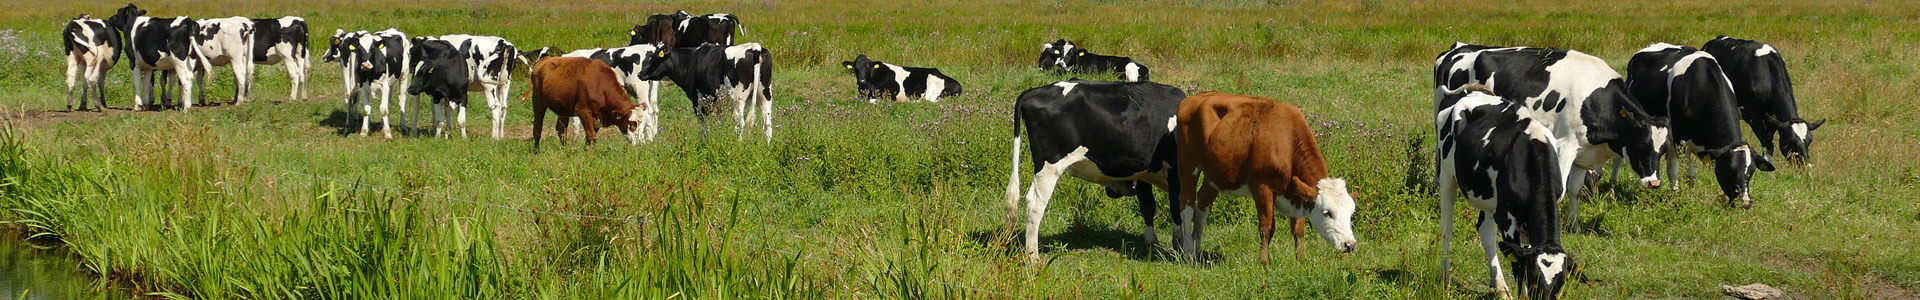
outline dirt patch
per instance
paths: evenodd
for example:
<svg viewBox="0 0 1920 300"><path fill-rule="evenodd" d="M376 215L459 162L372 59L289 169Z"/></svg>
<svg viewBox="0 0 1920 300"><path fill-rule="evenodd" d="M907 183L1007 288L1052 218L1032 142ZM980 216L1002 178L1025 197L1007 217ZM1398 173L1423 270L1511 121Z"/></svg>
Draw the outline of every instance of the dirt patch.
<svg viewBox="0 0 1920 300"><path fill-rule="evenodd" d="M1920 291L1909 290L1883 276L1870 273L1856 276L1857 282L1836 281L1832 282L1822 282L1823 288L1852 290L1869 299L1920 299ZM1770 256L1761 263L1774 267L1808 273L1837 273L1813 260L1792 258L1780 256ZM1797 293L1789 291L1785 294L1789 298L1805 298L1804 293ZM1852 286L1836 286L1849 284Z"/></svg>
<svg viewBox="0 0 1920 300"><path fill-rule="evenodd" d="M64 111L30 110L19 111L0 109L0 120L19 128L33 129L66 122L81 121L141 113L132 111L122 108L109 108L102 112L86 111Z"/></svg>

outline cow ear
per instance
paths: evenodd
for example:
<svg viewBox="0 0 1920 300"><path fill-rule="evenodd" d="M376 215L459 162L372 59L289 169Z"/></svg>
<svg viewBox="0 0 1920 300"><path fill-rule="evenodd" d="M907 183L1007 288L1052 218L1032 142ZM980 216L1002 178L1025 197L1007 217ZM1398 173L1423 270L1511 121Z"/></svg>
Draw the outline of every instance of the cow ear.
<svg viewBox="0 0 1920 300"><path fill-rule="evenodd" d="M633 30L631 30L627 33L631 36L637 36L637 31Z"/></svg>
<svg viewBox="0 0 1920 300"><path fill-rule="evenodd" d="M850 69L854 68L853 63L849 61L843 61L843 66L848 69Z"/></svg>
<svg viewBox="0 0 1920 300"><path fill-rule="evenodd" d="M1771 161L1767 157L1755 152L1749 151L1750 155L1755 163L1755 167L1757 167L1760 171L1771 172L1775 170L1775 167Z"/></svg>
<svg viewBox="0 0 1920 300"><path fill-rule="evenodd" d="M1822 126L1827 120L1826 119L1822 119L1822 120L1816 122L1810 123L1808 123L1808 130L1810 131L1815 130Z"/></svg>

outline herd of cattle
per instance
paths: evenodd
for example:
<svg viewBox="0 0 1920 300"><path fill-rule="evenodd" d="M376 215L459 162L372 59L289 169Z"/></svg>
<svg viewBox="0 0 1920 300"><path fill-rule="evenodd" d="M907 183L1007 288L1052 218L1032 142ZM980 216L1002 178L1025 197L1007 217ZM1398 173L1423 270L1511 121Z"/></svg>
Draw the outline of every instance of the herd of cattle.
<svg viewBox="0 0 1920 300"><path fill-rule="evenodd" d="M1670 177L1687 154L1709 163L1730 206L1752 207L1748 185L1754 171L1772 171L1775 146L1790 161L1806 165L1812 131L1824 124L1800 118L1783 58L1771 44L1720 36L1699 49L1657 42L1633 55L1624 78L1601 59L1575 50L1458 44L1436 57L1433 75L1437 173L1442 239L1451 241L1454 199L1464 195L1481 216L1477 226L1496 293L1511 296L1499 256L1514 257L1512 273L1528 297L1554 298L1574 261L1560 243L1558 203L1568 197L1565 219L1577 218L1580 192L1607 162L1625 160L1644 188L1659 188L1662 158ZM1357 205L1344 180L1330 174L1301 108L1271 99L1215 92L1193 94L1149 79L1149 69L1132 58L1094 54L1064 39L1042 44L1037 68L1063 72L1112 74L1121 81L1066 80L1026 90L1018 96L1013 114L1013 164L1006 195L1008 229L1024 219L1023 254L1038 261L1040 222L1059 180L1065 174L1103 185L1109 197L1136 196L1147 244L1156 244L1154 186L1170 195L1175 249L1188 257L1199 257L1199 241L1212 202L1222 193L1254 197L1265 262L1277 212L1291 219L1296 255L1304 255L1305 228L1311 227L1337 251L1352 252L1358 245L1351 218ZM684 91L702 125L719 104L730 104L740 137L755 125L772 141L771 54L758 43L733 44L736 31L745 31L737 16L723 14L692 15L682 12L653 15L629 31L629 46L558 53L552 47L522 51L504 38L472 35L410 36L398 30L335 31L321 59L341 65L349 114L358 114L361 135L368 135L376 103L386 137L393 136L388 104L396 87L401 124L419 122L408 111L408 95L431 95L434 136L464 135L468 92L481 92L492 115L492 137L502 139L513 70L525 67L531 79L536 152L546 111L580 125L589 144L600 127L615 126L633 143L651 141L658 132L660 80L669 80ZM302 18L244 19L152 18L131 3L106 20L78 17L65 28L70 110L75 76L82 78L79 109L104 107L103 78L124 50L136 72L134 109L153 109L177 85L181 111L193 106L196 86L214 66L231 65L236 76L235 103L247 101L255 65L285 64L293 80L291 98L305 96L308 69L308 27ZM934 68L909 67L872 60L864 54L842 64L856 76L857 95L870 101L933 101L962 93L962 83ZM1034 172L1023 196L1019 169L1023 127ZM1739 122L1747 122L1765 149L1757 152L1743 140ZM1450 272L1449 246L1442 246L1442 275ZM564 137L570 121L556 121L557 132ZM154 97L154 80L160 80L161 98Z"/></svg>

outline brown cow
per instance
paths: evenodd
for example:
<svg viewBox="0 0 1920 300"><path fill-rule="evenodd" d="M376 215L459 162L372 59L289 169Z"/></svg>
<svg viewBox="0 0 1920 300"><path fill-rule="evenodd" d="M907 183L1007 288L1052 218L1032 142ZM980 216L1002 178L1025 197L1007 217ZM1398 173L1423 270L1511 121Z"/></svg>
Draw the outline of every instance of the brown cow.
<svg viewBox="0 0 1920 300"><path fill-rule="evenodd" d="M533 88L532 95L534 152L538 152L544 118L549 110L561 117L556 122L557 135L563 142L568 124L568 117L578 117L585 133L586 144L591 145L594 141L599 127L618 126L621 132L628 136L630 144L637 143L634 127L637 123L629 118L634 107L618 80L612 68L605 63L594 59L567 57L553 57L538 60L531 74Z"/></svg>
<svg viewBox="0 0 1920 300"><path fill-rule="evenodd" d="M1179 187L1199 187L1198 194L1181 192L1179 215L1181 226L1192 226L1191 231L1176 229L1177 242L1188 257L1199 257L1198 243L1207 213L1215 198L1223 191L1233 195L1252 195L1258 211L1262 241L1260 256L1263 263L1267 261L1269 244L1274 233L1274 215L1276 206L1287 216L1294 218L1294 235L1297 255L1304 256L1302 217L1309 220L1327 242L1340 251L1351 252L1358 246L1350 224L1355 205L1342 179L1329 177L1316 140L1299 108L1270 99L1215 92L1203 92L1185 99L1177 112L1178 124L1175 133L1178 153ZM1203 176L1206 184L1196 184Z"/></svg>

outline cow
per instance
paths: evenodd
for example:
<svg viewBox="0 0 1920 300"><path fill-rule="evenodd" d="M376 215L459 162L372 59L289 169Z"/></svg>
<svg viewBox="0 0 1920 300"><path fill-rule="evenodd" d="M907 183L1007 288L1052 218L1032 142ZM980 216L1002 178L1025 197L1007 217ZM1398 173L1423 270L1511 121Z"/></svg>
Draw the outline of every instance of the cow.
<svg viewBox="0 0 1920 300"><path fill-rule="evenodd" d="M598 127L617 126L633 145L639 142L639 132L635 130L636 122L631 119L634 108L613 69L603 62L594 59L573 57L559 57L539 60L531 74L533 121L534 132L533 141L534 152L538 153L544 117L549 110L559 117L577 117L583 125L585 145L592 145L596 138ZM564 138L567 127L567 121L556 120L557 136Z"/></svg>
<svg viewBox="0 0 1920 300"><path fill-rule="evenodd" d="M1741 207L1750 208L1752 203L1748 187L1753 170L1773 171L1773 166L1768 159L1755 151L1744 141L1739 125L1740 121L1735 89L1723 72L1714 55L1694 48L1663 43L1657 43L1644 48L1632 57L1628 65L1628 85L1637 100L1652 114L1668 118L1672 124L1673 157L1667 161L1669 174L1676 174L1674 168L1681 153L1689 153L1714 162L1714 172L1724 195L1731 205L1737 202ZM1689 179L1698 172L1690 166Z"/></svg>
<svg viewBox="0 0 1920 300"><path fill-rule="evenodd" d="M938 68L905 67L871 60L861 53L854 61L843 61L843 66L851 71L856 77L859 95L866 98L869 103L876 103L879 97L886 97L895 102L907 102L910 96L916 96L930 102L938 102L940 97L958 95L962 93L962 86L960 82L944 74Z"/></svg>
<svg viewBox="0 0 1920 300"><path fill-rule="evenodd" d="M252 19L254 29L253 40L253 65L284 65L290 77L290 100L303 100L307 93L306 88L309 73L312 67L309 57L309 28L303 18L291 16L271 19Z"/></svg>
<svg viewBox="0 0 1920 300"><path fill-rule="evenodd" d="M254 24L251 19L242 17L229 17L197 20L200 30L192 37L203 60L202 64L210 68L200 70L198 78L200 99L204 102L205 94L205 77L212 74L211 66L231 66L234 75L235 91L233 104L249 100L253 77L254 41Z"/></svg>
<svg viewBox="0 0 1920 300"><path fill-rule="evenodd" d="M1055 59L1055 66L1069 72L1092 73L1104 73L1109 72L1118 74L1121 81L1139 82L1138 81L1149 81L1149 69L1128 57L1112 56L1093 54L1083 48L1079 48L1067 43L1067 45L1062 45L1061 56Z"/></svg>
<svg viewBox="0 0 1920 300"><path fill-rule="evenodd" d="M73 111L75 98L73 91L76 79L80 80L79 110L86 110L88 100L95 100L95 111L102 111L106 108L104 92L107 73L119 60L122 43L119 30L104 20L92 18L85 13L67 23L63 31L63 48L67 58L67 110Z"/></svg>
<svg viewBox="0 0 1920 300"><path fill-rule="evenodd" d="M1781 55L1773 46L1756 41L1733 38L1722 35L1706 43L1701 49L1714 56L1732 84L1744 119L1750 126L1769 157L1775 150L1774 138L1778 135L1780 149L1789 162L1796 162L1804 166L1810 166L1808 148L1813 140L1811 132L1822 126L1826 121L1808 122L1799 115L1791 79Z"/></svg>
<svg viewBox="0 0 1920 300"><path fill-rule="evenodd" d="M674 15L678 23L676 42L672 47L690 47L704 45L734 45L734 34L738 31L744 35L745 31L737 16L723 13L716 13L697 16L690 16L684 11L679 11Z"/></svg>
<svg viewBox="0 0 1920 300"><path fill-rule="evenodd" d="M182 112L192 108L196 70L204 69L202 56L197 50L193 40L195 34L199 32L198 23L187 17L157 18L144 16L147 12L130 3L107 20L108 25L127 33L125 49L130 60L129 65L135 74L134 110L140 110L154 105L154 80L162 80L162 97L167 94L164 90L177 82ZM174 75L165 79L156 77L168 73Z"/></svg>
<svg viewBox="0 0 1920 300"><path fill-rule="evenodd" d="M1625 154L1632 170L1641 176L1639 184L1647 188L1658 187L1657 163L1669 136L1666 119L1649 115L1628 93L1620 75L1602 59L1576 51L1550 48L1496 47L1457 43L1436 58L1434 74L1436 111L1452 106L1453 99L1445 96L1470 83L1481 83L1505 98L1521 100L1527 109L1535 111L1534 118L1552 130L1563 176L1567 181L1564 197L1568 197L1567 220L1577 220L1579 193L1593 170L1599 170L1608 159Z"/></svg>
<svg viewBox="0 0 1920 300"><path fill-rule="evenodd" d="M1264 263L1268 262L1268 247L1274 233L1275 211L1292 219L1296 256L1304 258L1304 218L1317 230L1320 236L1338 251L1351 253L1358 245L1350 220L1356 207L1344 179L1330 176L1313 133L1299 107L1266 98L1215 92L1202 92L1180 101L1175 132L1179 186L1198 189L1198 193L1181 192L1176 216L1183 226L1174 231L1184 256L1197 260L1200 256L1199 241L1213 202L1223 192L1232 195L1252 197L1260 221L1261 244L1260 259Z"/></svg>
<svg viewBox="0 0 1920 300"><path fill-rule="evenodd" d="M429 127L433 128L435 137L448 137L450 131L448 127L452 125L450 121L457 113L458 127L464 139L468 101L468 87L472 78L467 60L460 57L443 57L422 60L414 68L413 79L405 93L412 95L426 94L430 95L432 122ZM425 41L422 45L429 46L438 45L450 48L444 41Z"/></svg>
<svg viewBox="0 0 1920 300"><path fill-rule="evenodd" d="M644 67L648 58L653 56L661 49L649 44L640 44L621 48L601 49L583 49L562 54L561 57L574 57L589 58L602 61L613 68L620 84L634 101L636 106L632 120L637 122L638 141L643 142L652 141L659 131L659 98L660 82L656 80L641 80L640 72Z"/></svg>
<svg viewBox="0 0 1920 300"><path fill-rule="evenodd" d="M323 53L322 58L323 62L336 62L340 63L343 79L342 81L346 97L343 100L350 103L352 100L352 91L355 84L355 80L352 76L354 72L352 66L341 59L346 51L347 45L345 41L369 34L369 32L363 31L357 31L349 32L337 28L335 32L329 39L328 49Z"/></svg>
<svg viewBox="0 0 1920 300"><path fill-rule="evenodd" d="M1021 128L1026 127L1031 159L1035 171L1026 194L1024 243L1023 252L1030 262L1039 262L1038 243L1041 220L1062 175L1068 175L1105 186L1107 197L1116 198L1130 195L1137 197L1139 213L1144 222L1143 237L1147 245L1159 244L1152 223L1156 208L1151 187L1157 186L1176 199L1181 195L1179 174L1172 172L1176 165L1174 138L1175 112L1186 95L1181 89L1161 84L1141 82L1128 83L1080 80L1076 78L1025 90L1016 100L1014 111L1010 179L1005 194L1008 211L1006 226L1009 230L1019 221Z"/></svg>
<svg viewBox="0 0 1920 300"><path fill-rule="evenodd" d="M520 60L517 55L521 54L512 43L500 37L464 35L446 35L437 37L421 37L416 39L415 43L424 45L425 41L444 41L448 45L453 47L453 51L431 51L423 52L418 60L422 61L459 55L465 59L469 78L468 91L481 92L486 99L492 118L492 128L491 135L496 141L505 137L505 120L510 99L511 79L511 71ZM465 138L464 119L464 109L462 109L461 134Z"/></svg>
<svg viewBox="0 0 1920 300"><path fill-rule="evenodd" d="M1545 121L1534 117L1539 111L1529 108L1524 99L1498 97L1483 85L1474 83L1445 95L1450 105L1439 110L1434 116L1439 139L1435 185L1438 193L1442 251L1442 278L1449 278L1455 198L1464 195L1471 207L1480 212L1478 223L1479 240L1486 256L1490 273L1490 286L1501 299L1510 299L1511 293L1501 266L1500 255L1504 253L1514 258L1512 275L1521 282L1522 293L1533 299L1556 299L1574 262L1562 247L1555 204L1564 191L1560 154L1565 154Z"/></svg>
<svg viewBox="0 0 1920 300"><path fill-rule="evenodd" d="M704 135L706 118L712 111L712 102L724 97L735 106L733 111L737 134L744 139L746 127L753 126L757 120L764 129L766 142L770 143L773 136L771 70L770 52L757 42L730 46L707 45L703 46L674 48L657 51L642 64L640 79L656 81L666 78L682 89L691 102L697 118L702 125ZM759 120L752 118L757 112Z"/></svg>
<svg viewBox="0 0 1920 300"><path fill-rule="evenodd" d="M1038 61L1037 68L1041 70L1047 70L1055 68L1057 62L1062 56L1063 50L1077 47L1068 40L1060 39L1055 42L1042 44L1041 50Z"/></svg>
<svg viewBox="0 0 1920 300"><path fill-rule="evenodd" d="M680 20L679 16L683 16L684 11L673 15L657 14L649 16L646 23L635 25L628 33L630 37L629 46L645 44L651 44L666 47L675 47L678 35L677 26Z"/></svg>
<svg viewBox="0 0 1920 300"><path fill-rule="evenodd" d="M341 41L342 47L339 57L343 65L348 66L349 76L353 83L349 91L348 111L351 119L354 105L360 106L361 136L367 136L370 131L370 118L373 111L373 103L376 92L383 125L382 131L385 138L392 138L392 123L389 105L395 88L411 86L408 75L412 73L409 54L412 43L405 34L395 29L388 29L379 32L355 35ZM401 107L405 108L405 100L401 100Z"/></svg>

